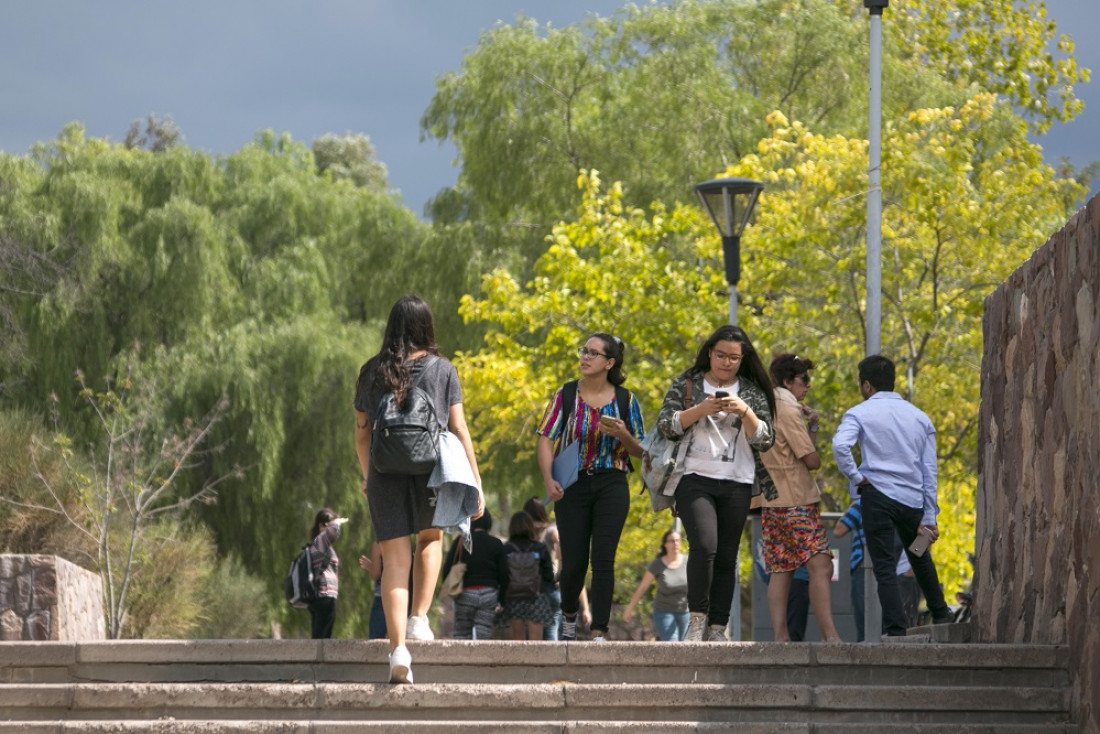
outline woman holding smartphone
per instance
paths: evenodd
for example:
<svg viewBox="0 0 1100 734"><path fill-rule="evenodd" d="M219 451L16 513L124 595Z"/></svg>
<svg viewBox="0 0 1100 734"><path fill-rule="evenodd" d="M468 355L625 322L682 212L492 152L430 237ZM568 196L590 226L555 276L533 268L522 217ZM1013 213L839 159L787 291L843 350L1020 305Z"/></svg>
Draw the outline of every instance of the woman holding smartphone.
<svg viewBox="0 0 1100 734"><path fill-rule="evenodd" d="M667 439L688 441L684 462L684 475L676 489L676 512L683 521L691 550L687 563L689 623L685 641L724 641L735 587L737 555L752 496L764 492L771 500L775 492L758 454L769 449L774 441L772 421L775 405L768 374L746 334L738 327L726 325L717 329L701 346L693 365L674 380L664 400L656 427ZM692 385L690 405L686 399L688 380Z"/></svg>
<svg viewBox="0 0 1100 734"><path fill-rule="evenodd" d="M622 370L624 349L622 341L607 333L595 333L579 349L581 377L557 390L546 408L538 429L537 459L549 499L554 501L561 551L560 591L562 615L562 640L576 640L580 596L591 560L592 578L589 600L593 641L606 641L614 587L614 557L630 505L626 474L631 468L628 456L641 457L640 439L645 436L638 400L622 386L625 380ZM579 442L577 481L566 488L553 476L554 458L573 441Z"/></svg>

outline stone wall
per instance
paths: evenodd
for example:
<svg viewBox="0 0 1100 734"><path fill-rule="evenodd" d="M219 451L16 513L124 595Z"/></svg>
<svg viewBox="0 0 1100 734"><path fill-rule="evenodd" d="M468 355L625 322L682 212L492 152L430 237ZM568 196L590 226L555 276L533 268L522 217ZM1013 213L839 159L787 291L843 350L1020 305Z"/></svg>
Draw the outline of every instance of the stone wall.
<svg viewBox="0 0 1100 734"><path fill-rule="evenodd" d="M105 639L105 622L102 598L102 585L99 576L56 556L46 555L17 555L1 554L0 559L0 641L84 641Z"/></svg>
<svg viewBox="0 0 1100 734"><path fill-rule="evenodd" d="M977 502L975 600L975 631L980 642L1068 643L1080 731L1100 731L1100 195L1092 200L986 300L981 385L979 479Z"/></svg>

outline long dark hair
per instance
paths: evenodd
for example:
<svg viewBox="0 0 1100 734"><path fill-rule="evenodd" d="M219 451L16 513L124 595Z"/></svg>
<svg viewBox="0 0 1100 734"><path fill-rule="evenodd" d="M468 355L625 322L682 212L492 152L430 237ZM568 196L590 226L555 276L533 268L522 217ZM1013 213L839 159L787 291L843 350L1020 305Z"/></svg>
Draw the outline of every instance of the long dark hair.
<svg viewBox="0 0 1100 734"><path fill-rule="evenodd" d="M310 539L313 540L321 533L323 526L336 518L336 514L329 508L323 508L317 513L311 532Z"/></svg>
<svg viewBox="0 0 1100 734"><path fill-rule="evenodd" d="M615 362L607 374L608 382L616 386L624 385L625 377L622 369L625 353L625 347L622 340L608 333L598 332L590 335L588 339L595 338L600 339L604 344L604 353Z"/></svg>
<svg viewBox="0 0 1100 734"><path fill-rule="evenodd" d="M710 353L718 342L723 341L738 342L742 348L742 358L737 373L739 379L743 378L756 384L763 392L773 417L776 410L773 391L769 376L757 352L746 334L739 326L723 325L714 331L700 348L694 363L684 374L689 378L695 374L705 373L710 370Z"/></svg>
<svg viewBox="0 0 1100 734"><path fill-rule="evenodd" d="M434 321L429 305L417 295L406 295L399 299L390 310L379 352L365 363L361 369L359 378L360 382L369 370L374 370L373 384L369 386L373 392L393 392L399 404L403 405L411 382L410 371L406 363L412 353L423 350L435 355L439 354L434 333Z"/></svg>

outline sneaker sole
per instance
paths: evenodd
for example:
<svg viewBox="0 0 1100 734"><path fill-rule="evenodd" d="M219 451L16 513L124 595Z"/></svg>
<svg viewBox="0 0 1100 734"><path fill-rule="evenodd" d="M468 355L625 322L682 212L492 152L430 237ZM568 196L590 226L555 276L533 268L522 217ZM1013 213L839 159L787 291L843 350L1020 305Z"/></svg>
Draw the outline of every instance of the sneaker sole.
<svg viewBox="0 0 1100 734"><path fill-rule="evenodd" d="M413 684L412 672L408 666L399 665L392 668L390 674L390 684Z"/></svg>

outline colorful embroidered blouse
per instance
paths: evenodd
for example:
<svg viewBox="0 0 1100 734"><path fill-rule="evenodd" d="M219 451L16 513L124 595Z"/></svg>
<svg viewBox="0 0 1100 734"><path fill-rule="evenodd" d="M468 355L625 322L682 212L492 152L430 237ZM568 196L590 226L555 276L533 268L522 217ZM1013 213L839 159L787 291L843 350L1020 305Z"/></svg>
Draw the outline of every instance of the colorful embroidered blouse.
<svg viewBox="0 0 1100 734"><path fill-rule="evenodd" d="M579 470L596 469L615 469L626 472L629 468L628 454L620 441L598 430L598 422L601 414L621 419L625 422L630 433L639 440L644 438L644 426L639 404L634 395L630 395L630 418L619 416L618 401L614 399L601 409L591 407L583 401L578 390L570 422L569 443L575 438L581 439ZM554 441L554 455L558 455L563 445L563 428L562 391L560 387L547 407L537 429L536 433Z"/></svg>

